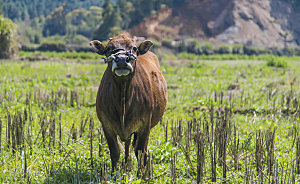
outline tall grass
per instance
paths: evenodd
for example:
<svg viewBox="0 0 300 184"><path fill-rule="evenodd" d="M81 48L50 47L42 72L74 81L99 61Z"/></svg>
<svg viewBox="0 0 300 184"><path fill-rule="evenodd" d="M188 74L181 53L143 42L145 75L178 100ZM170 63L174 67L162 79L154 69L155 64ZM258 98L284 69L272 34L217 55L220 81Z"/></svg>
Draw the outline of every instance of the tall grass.
<svg viewBox="0 0 300 184"><path fill-rule="evenodd" d="M112 176L109 152L100 123L97 119L95 111L95 100L100 78L106 66L92 63L64 62L3 62L0 66L1 78L0 103L0 183L135 183L147 182L152 183L257 183L299 183L300 153L299 120L299 62L289 60L290 65L286 68L276 68L268 66L265 61L222 62L209 60L190 64L182 63L178 65L163 64L161 68L168 85L168 105L164 116L160 123L151 130L149 145L149 161L146 168L139 168L131 147L129 164L125 165L123 153L118 164L118 171ZM136 177L139 170L140 178Z"/></svg>

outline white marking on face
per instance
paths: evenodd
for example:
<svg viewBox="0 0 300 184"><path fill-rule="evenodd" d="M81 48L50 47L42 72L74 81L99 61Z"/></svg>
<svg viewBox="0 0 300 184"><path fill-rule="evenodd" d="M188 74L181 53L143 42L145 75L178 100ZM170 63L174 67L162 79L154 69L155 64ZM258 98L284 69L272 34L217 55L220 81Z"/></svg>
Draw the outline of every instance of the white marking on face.
<svg viewBox="0 0 300 184"><path fill-rule="evenodd" d="M116 75L120 77L121 76L125 76L129 75L130 71L129 69L116 69L115 72Z"/></svg>
<svg viewBox="0 0 300 184"><path fill-rule="evenodd" d="M113 59L112 64L112 72L116 74L118 76L126 76L130 74L132 71L133 73L133 68L131 63L127 63L127 64L126 68L118 68L117 61L116 63Z"/></svg>

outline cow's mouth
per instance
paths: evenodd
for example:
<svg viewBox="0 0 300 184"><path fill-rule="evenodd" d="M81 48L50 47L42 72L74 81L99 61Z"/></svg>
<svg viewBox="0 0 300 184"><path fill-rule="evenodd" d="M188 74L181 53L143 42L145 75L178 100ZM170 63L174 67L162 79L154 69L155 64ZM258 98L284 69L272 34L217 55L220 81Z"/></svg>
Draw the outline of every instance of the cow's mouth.
<svg viewBox="0 0 300 184"><path fill-rule="evenodd" d="M131 72L131 70L127 68L116 68L114 71L115 75L119 77L124 76L126 76L130 74Z"/></svg>
<svg viewBox="0 0 300 184"><path fill-rule="evenodd" d="M131 73L132 73L134 69L133 70L132 61L136 59L131 54L126 52L126 54L118 53L114 55L110 56L109 56L108 60L111 60L112 64L112 68L111 68L113 73L118 77L127 76Z"/></svg>

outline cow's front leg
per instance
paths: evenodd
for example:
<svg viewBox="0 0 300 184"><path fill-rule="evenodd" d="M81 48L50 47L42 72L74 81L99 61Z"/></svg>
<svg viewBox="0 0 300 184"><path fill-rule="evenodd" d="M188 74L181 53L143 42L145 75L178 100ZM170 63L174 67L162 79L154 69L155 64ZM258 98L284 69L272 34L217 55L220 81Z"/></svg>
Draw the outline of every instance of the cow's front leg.
<svg viewBox="0 0 300 184"><path fill-rule="evenodd" d="M109 147L111 160L112 166L112 175L117 169L117 163L120 157L120 149L118 143L117 136L114 132L104 128L103 126L104 133Z"/></svg>

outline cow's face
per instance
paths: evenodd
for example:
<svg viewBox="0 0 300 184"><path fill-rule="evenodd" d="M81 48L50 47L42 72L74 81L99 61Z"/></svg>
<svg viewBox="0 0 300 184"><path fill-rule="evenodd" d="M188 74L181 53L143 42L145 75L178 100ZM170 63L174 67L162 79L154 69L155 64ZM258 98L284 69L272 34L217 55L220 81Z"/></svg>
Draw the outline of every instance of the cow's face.
<svg viewBox="0 0 300 184"><path fill-rule="evenodd" d="M106 46L99 41L97 40L91 41L90 44L94 51L101 55L105 55L106 57L105 61L108 63L108 67L111 69L112 73L115 77L124 77L129 76L129 75L134 73L135 65L136 67L137 57L138 55L142 55L146 53L151 47L153 44L152 42L147 40L142 42L137 48L135 41L132 39L124 35L120 35L118 36L113 38L109 40L108 44Z"/></svg>

